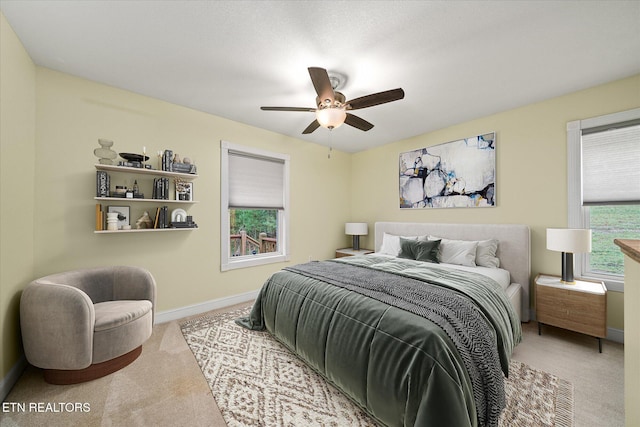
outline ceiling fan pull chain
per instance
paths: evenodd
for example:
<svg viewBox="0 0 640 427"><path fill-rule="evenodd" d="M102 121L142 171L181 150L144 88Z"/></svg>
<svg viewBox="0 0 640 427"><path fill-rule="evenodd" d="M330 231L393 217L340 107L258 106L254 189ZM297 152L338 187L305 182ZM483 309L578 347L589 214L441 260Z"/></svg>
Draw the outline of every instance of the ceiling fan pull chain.
<svg viewBox="0 0 640 427"><path fill-rule="evenodd" d="M333 129L329 129L329 138L328 136L329 142L329 147L327 159L331 159L332 145L332 133Z"/></svg>

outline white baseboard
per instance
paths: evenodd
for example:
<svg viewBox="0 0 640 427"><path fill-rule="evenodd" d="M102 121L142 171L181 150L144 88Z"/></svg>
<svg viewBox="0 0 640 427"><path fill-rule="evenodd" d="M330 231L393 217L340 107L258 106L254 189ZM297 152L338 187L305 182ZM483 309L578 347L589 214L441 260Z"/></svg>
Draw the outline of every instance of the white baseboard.
<svg viewBox="0 0 640 427"><path fill-rule="evenodd" d="M20 377L27 365L27 361L24 355L23 354L19 360L16 363L9 371L5 377L0 381L0 402L4 401L11 390Z"/></svg>
<svg viewBox="0 0 640 427"><path fill-rule="evenodd" d="M607 328L607 335L606 339L612 341L624 344L624 330L617 329L615 328L609 328L611 327Z"/></svg>
<svg viewBox="0 0 640 427"><path fill-rule="evenodd" d="M223 308L237 304L252 301L257 297L259 290L257 290L231 296L208 301L171 310L156 313L155 318L155 323L157 324L164 323L182 318L199 314L209 311Z"/></svg>

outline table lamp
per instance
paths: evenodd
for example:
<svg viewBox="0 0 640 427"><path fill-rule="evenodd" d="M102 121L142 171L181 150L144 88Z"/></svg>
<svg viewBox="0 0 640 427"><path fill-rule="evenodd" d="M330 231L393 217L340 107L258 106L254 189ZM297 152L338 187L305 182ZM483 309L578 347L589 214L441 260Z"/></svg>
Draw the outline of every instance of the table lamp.
<svg viewBox="0 0 640 427"><path fill-rule="evenodd" d="M561 282L569 284L575 284L573 273L573 253L586 253L591 252L591 246L592 234L590 229L561 229L549 228L547 231L547 249L549 250L562 252L562 277Z"/></svg>
<svg viewBox="0 0 640 427"><path fill-rule="evenodd" d="M356 251L360 250L359 240L359 236L368 234L368 223L345 223L345 234L353 236L353 250Z"/></svg>

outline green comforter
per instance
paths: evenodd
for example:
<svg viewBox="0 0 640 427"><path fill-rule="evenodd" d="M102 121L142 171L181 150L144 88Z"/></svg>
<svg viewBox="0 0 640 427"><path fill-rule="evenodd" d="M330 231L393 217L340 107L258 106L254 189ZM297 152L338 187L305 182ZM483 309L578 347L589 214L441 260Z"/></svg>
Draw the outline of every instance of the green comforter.
<svg viewBox="0 0 640 427"><path fill-rule="evenodd" d="M380 423L389 426L475 426L479 424L473 385L463 359L448 333L435 323L422 316L385 302L386 298L371 298L342 285L330 284L301 270L296 272L285 269L273 275L265 283L248 318L239 320L238 324L257 330L266 329L358 404ZM499 285L484 276L457 271L415 261L370 255L365 257L350 257L325 262L324 268L346 264L387 272L454 290L481 305L483 327L489 331L496 348L495 363L501 366L506 376L511 351L521 338L520 323Z"/></svg>

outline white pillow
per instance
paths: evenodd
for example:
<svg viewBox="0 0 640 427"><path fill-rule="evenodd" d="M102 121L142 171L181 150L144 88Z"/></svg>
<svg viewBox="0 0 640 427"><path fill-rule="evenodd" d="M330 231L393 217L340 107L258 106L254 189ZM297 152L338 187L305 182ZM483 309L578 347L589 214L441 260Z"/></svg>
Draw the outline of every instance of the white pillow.
<svg viewBox="0 0 640 427"><path fill-rule="evenodd" d="M383 241L379 253L393 256L397 257L401 250L400 241L400 237L405 238L403 239L417 240L422 237L424 241L424 236L402 236L392 235L385 232L383 235Z"/></svg>
<svg viewBox="0 0 640 427"><path fill-rule="evenodd" d="M478 241L468 241L444 239L433 236L429 236L429 240L441 240L440 245L440 262L444 263L475 267L476 265L475 261L478 244Z"/></svg>
<svg viewBox="0 0 640 427"><path fill-rule="evenodd" d="M447 252L447 257L453 258L457 262L451 262L441 259L440 262L462 265L477 266L492 268L499 268L500 262L496 255L498 247L499 241L495 239L492 239L480 241L469 241L445 239L436 236L428 235L429 240L441 240L440 248L442 257L443 244L446 248ZM457 250L462 250L466 247L470 252L473 243L477 244L475 251L475 259L473 264L459 262L452 253L456 250L455 244L459 244ZM464 255L470 256L470 253L459 253L464 259ZM455 246L449 246L453 244Z"/></svg>
<svg viewBox="0 0 640 427"><path fill-rule="evenodd" d="M478 245L476 253L476 259L475 261L478 266L493 268L500 268L500 260L496 255L498 247L499 241L495 239L490 239L488 240L478 241Z"/></svg>

